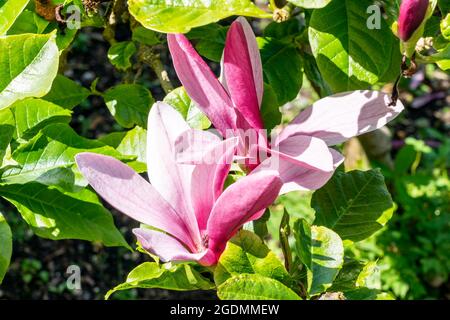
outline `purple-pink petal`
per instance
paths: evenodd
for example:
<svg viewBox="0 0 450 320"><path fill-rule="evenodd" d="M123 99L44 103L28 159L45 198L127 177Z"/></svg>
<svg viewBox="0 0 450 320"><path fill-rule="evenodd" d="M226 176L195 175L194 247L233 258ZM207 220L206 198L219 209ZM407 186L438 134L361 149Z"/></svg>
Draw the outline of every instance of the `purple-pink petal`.
<svg viewBox="0 0 450 320"><path fill-rule="evenodd" d="M249 221L259 212L272 204L278 195L282 183L278 176L271 171L263 172L249 175L239 180L227 188L218 199L214 206L208 221L207 227L209 242L209 248L213 251L219 254L224 250L226 243L238 230L242 225Z"/></svg>
<svg viewBox="0 0 450 320"><path fill-rule="evenodd" d="M404 108L402 102L398 101L396 106L389 106L391 100L389 95L378 91L353 91L338 94L324 98L316 102L310 107L301 112L280 134L274 143L279 143L283 140L291 136L298 135L307 135L316 137L325 141L329 146L341 143L352 137L360 135L377 129L385 125L399 115Z"/></svg>
<svg viewBox="0 0 450 320"><path fill-rule="evenodd" d="M263 124L260 112L261 95L263 85L261 71L261 63L258 49L257 48L256 40L246 20L242 18L234 22L231 26L227 36L223 59L223 70L228 91L235 107L252 127L258 129L263 129Z"/></svg>
<svg viewBox="0 0 450 320"><path fill-rule="evenodd" d="M79 153L76 157L76 161L79 169L89 183L101 197L118 210L134 219L143 223L168 232L193 249L197 245L191 240L190 231L184 220L173 208L149 183L129 167L118 160L111 157L92 153Z"/></svg>
<svg viewBox="0 0 450 320"><path fill-rule="evenodd" d="M227 129L236 128L236 116L234 112L233 103L222 85L208 66L197 53L187 38L181 34L168 34L168 42L175 69L180 80L191 99L195 101L199 107L207 116L215 127L224 137Z"/></svg>

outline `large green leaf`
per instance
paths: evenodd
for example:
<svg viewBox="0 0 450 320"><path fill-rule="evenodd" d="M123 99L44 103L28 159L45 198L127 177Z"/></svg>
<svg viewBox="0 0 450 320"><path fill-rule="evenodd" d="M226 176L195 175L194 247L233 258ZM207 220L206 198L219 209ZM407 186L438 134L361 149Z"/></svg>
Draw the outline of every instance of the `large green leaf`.
<svg viewBox="0 0 450 320"><path fill-rule="evenodd" d="M126 163L136 171L140 173L147 171L146 158L147 135L147 131L142 128L137 126L131 130L124 132L115 132L105 136L100 139L104 143L113 147L124 156L132 156L136 157L136 161Z"/></svg>
<svg viewBox="0 0 450 320"><path fill-rule="evenodd" d="M346 240L359 241L368 237L378 230L382 228L392 215L394 208L391 197L386 187L383 176L379 169L366 171L336 172L335 174L326 185L314 193L311 201L311 205L316 211L316 216L314 224L328 227L338 233L342 239Z"/></svg>
<svg viewBox="0 0 450 320"><path fill-rule="evenodd" d="M217 63L221 61L222 56L226 40L226 36L229 28L221 25L217 23L213 23L208 25L196 28L190 31L186 36L191 40L195 40L195 47L199 54L205 57L210 60L217 62Z"/></svg>
<svg viewBox="0 0 450 320"><path fill-rule="evenodd" d="M71 112L59 106L44 100L33 98L29 98L17 102L13 104L11 109L14 114L16 125L16 132L17 138L22 138L27 139L35 134L44 127L52 123L69 123L71 119Z"/></svg>
<svg viewBox="0 0 450 320"><path fill-rule="evenodd" d="M46 20L34 12L28 10L24 10L17 18L13 25L10 28L7 33L9 35L15 35L27 33L40 34L44 33L45 29L49 26L50 22Z"/></svg>
<svg viewBox="0 0 450 320"><path fill-rule="evenodd" d="M129 0L128 2L130 13L145 27L157 31L165 33L185 33L196 27L209 24L234 15L257 17L258 18L271 18L271 14L266 13L253 4L250 0L217 0L213 1L195 0Z"/></svg>
<svg viewBox="0 0 450 320"><path fill-rule="evenodd" d="M114 292L136 288L157 288L180 291L197 290L209 290L214 288L214 284L201 275L195 268L188 264L181 264L173 265L167 264L163 265L159 265L155 262L145 262L134 269L130 272L125 283L118 285L107 293L105 298L108 299Z"/></svg>
<svg viewBox="0 0 450 320"><path fill-rule="evenodd" d="M345 298L349 300L395 300L395 298L389 293L381 292L380 290L367 288L357 288L359 289L348 290L350 291L345 291L344 294Z"/></svg>
<svg viewBox="0 0 450 320"><path fill-rule="evenodd" d="M214 278L216 285L220 285L231 277L244 273L251 274L257 274L277 280L290 286L290 277L285 268L277 256L271 251L267 247L257 235L248 231L242 230L228 242L225 250L221 256L214 272Z"/></svg>
<svg viewBox="0 0 450 320"><path fill-rule="evenodd" d="M311 47L319 68L324 78L336 92L366 88L380 81L387 81L397 76L400 64L400 59L398 39L393 34L384 19L380 17L381 29L368 29L367 22L369 17L366 11L369 6L374 5L372 0L340 0L331 2L326 7L314 10L310 21L309 36Z"/></svg>
<svg viewBox="0 0 450 320"><path fill-rule="evenodd" d="M165 102L173 107L179 112L180 112L187 122L192 128L201 129L205 129L209 128L211 124L207 117L205 116L187 94L184 87L179 87L172 91L164 98L164 102Z"/></svg>
<svg viewBox="0 0 450 320"><path fill-rule="evenodd" d="M278 101L276 92L275 92L270 85L264 83L264 91L263 98L260 111L264 124L264 128L270 130L281 123L282 118L282 114L280 110L280 105Z"/></svg>
<svg viewBox="0 0 450 320"><path fill-rule="evenodd" d="M340 292L348 290L353 290L358 288L367 287L367 279L375 273L376 269L376 262L370 262L364 263L360 261L352 259L346 258L342 267L338 275L334 281L329 291Z"/></svg>
<svg viewBox="0 0 450 320"><path fill-rule="evenodd" d="M59 59L59 51L55 41L55 33L43 35L26 34L0 37L0 109L6 108L16 101L28 97L42 97L50 90L53 80L57 74Z"/></svg>
<svg viewBox="0 0 450 320"><path fill-rule="evenodd" d="M15 167L7 168L2 174L0 180L2 183L20 184L34 181L51 186L56 185L68 190L73 190L74 186L75 178L72 168L75 164L74 156L81 152L93 152L113 156L122 159L128 159L111 147L106 145L99 141L87 139L79 136L67 124L52 124L39 131L41 132L28 142L18 147L13 154L13 158L19 165Z"/></svg>
<svg viewBox="0 0 450 320"><path fill-rule="evenodd" d="M278 281L258 274L242 274L237 276L230 278L219 286L217 292L220 299L225 300L301 300L301 298L293 291Z"/></svg>
<svg viewBox="0 0 450 320"><path fill-rule="evenodd" d="M0 166L1 166L3 158L5 154L5 150L6 150L13 136L15 128L15 122L13 113L8 109L6 110L0 110Z"/></svg>
<svg viewBox="0 0 450 320"><path fill-rule="evenodd" d="M300 7L307 8L322 8L329 4L332 0L287 0L290 2Z"/></svg>
<svg viewBox="0 0 450 320"><path fill-rule="evenodd" d="M341 239L335 232L327 228L320 226L310 226L304 219L298 219L294 225L294 234L296 242L296 251L298 256L307 269L308 291L310 295L315 295L326 291L332 284L343 264L344 247Z"/></svg>
<svg viewBox="0 0 450 320"><path fill-rule="evenodd" d="M257 38L259 48L260 48L264 77L265 82L271 86L276 94L280 106L296 98L302 85L303 76L301 55L298 50L291 44L280 41L274 38Z"/></svg>
<svg viewBox="0 0 450 320"><path fill-rule="evenodd" d="M107 246L120 246L129 247L121 234L115 226L111 215L102 205L94 193L87 189L84 189L77 193L64 193L56 189L37 183L28 183L23 185L14 184L8 185L0 185L0 194L15 206L21 214L24 219L30 226L37 235L53 240L68 239L78 239L90 241L98 241Z"/></svg>
<svg viewBox="0 0 450 320"><path fill-rule="evenodd" d="M108 90L103 94L107 107L120 125L126 128L130 128L136 125L146 128L147 124L147 120L149 111L154 101L150 91L141 85L135 84L120 84Z"/></svg>
<svg viewBox="0 0 450 320"><path fill-rule="evenodd" d="M0 212L0 270L0 285L2 282L4 277L7 270L9 266L12 252L12 235L11 230L8 224L2 214Z"/></svg>
<svg viewBox="0 0 450 320"><path fill-rule="evenodd" d="M67 109L71 109L86 99L90 94L89 90L81 86L72 80L68 78L61 75L57 75L52 85L51 89L49 93L43 97L43 99L54 103Z"/></svg>
<svg viewBox="0 0 450 320"><path fill-rule="evenodd" d="M27 5L30 0L13 0L15 1L9 0L11 1L0 1L0 36L4 35L14 23L17 18Z"/></svg>

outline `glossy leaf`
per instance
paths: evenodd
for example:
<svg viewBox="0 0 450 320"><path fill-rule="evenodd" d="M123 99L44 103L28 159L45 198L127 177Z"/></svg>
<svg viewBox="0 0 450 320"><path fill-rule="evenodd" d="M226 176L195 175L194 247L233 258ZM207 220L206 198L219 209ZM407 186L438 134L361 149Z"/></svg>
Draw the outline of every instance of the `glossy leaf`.
<svg viewBox="0 0 450 320"><path fill-rule="evenodd" d="M190 98L183 87L179 87L172 91L164 98L164 102L165 102L173 107L179 112L181 113L184 118L192 128L201 129L206 129L210 127L211 123L208 119L200 110L196 105Z"/></svg>
<svg viewBox="0 0 450 320"><path fill-rule="evenodd" d="M0 284L1 284L9 266L12 253L12 235L11 230L8 224L2 214L1 212L0 215L0 270Z"/></svg>
<svg viewBox="0 0 450 320"><path fill-rule="evenodd" d="M200 274L195 268L188 264L179 264L171 266L170 264L160 265L155 262L145 262L131 271L128 276L126 282L117 286L106 294L105 298L107 299L114 293L121 290L126 290L136 288L155 288L181 291L194 290L209 290L214 288L214 284L209 281Z"/></svg>
<svg viewBox="0 0 450 320"><path fill-rule="evenodd" d="M208 59L216 62L220 62L223 54L226 38L227 33L229 28L222 26L217 23L216 23L196 28L190 31L186 36L191 40L195 40L195 47L198 53L204 57Z"/></svg>
<svg viewBox="0 0 450 320"><path fill-rule="evenodd" d="M263 67L264 81L272 87L277 96L279 105L282 105L296 98L302 85L303 76L302 67L302 62L301 57L297 49L292 45L285 43L273 38L257 38L258 44L260 48Z"/></svg>
<svg viewBox="0 0 450 320"><path fill-rule="evenodd" d="M0 1L0 36L4 35L14 23L17 18L27 5L30 0L17 0L13 1Z"/></svg>
<svg viewBox="0 0 450 320"><path fill-rule="evenodd" d="M301 300L301 298L293 291L278 281L258 274L242 274L237 276L236 276L229 279L220 285L217 290L217 293L220 299L225 300Z"/></svg>
<svg viewBox="0 0 450 320"><path fill-rule="evenodd" d="M369 29L367 25L369 16L366 12L368 7L374 3L369 0L354 1L350 0L331 1L325 8L314 10L310 22L309 39L313 53L323 77L335 92L339 92L366 88L382 80L387 81L393 78L398 74L400 59L398 39L392 33L386 22L381 18L381 29Z"/></svg>
<svg viewBox="0 0 450 320"><path fill-rule="evenodd" d="M51 123L69 123L71 119L71 112L59 106L44 100L32 98L28 98L17 102L11 108L13 111L16 124L16 132L17 138L26 139L34 135L42 128Z"/></svg>
<svg viewBox="0 0 450 320"><path fill-rule="evenodd" d="M134 17L138 21L146 28L165 33L187 33L193 28L209 24L234 15L247 16L261 18L271 18L271 15L260 9L249 0L217 0L213 1L191 0L129 0L128 3L130 12Z"/></svg>
<svg viewBox="0 0 450 320"><path fill-rule="evenodd" d="M301 219L295 222L294 227L294 234L296 242L296 251L298 256L307 269L308 291L310 295L315 295L326 291L332 284L343 264L343 260L344 250L342 241L336 233L327 228L319 226L310 226L305 220Z"/></svg>
<svg viewBox="0 0 450 320"><path fill-rule="evenodd" d="M128 247L128 245L120 233L115 226L111 215L101 204L95 194L87 189L77 193L64 193L56 189L37 183L29 183L21 185L16 184L6 185L0 185L0 195L13 204L36 234L42 237L54 240L67 239L76 239L100 242L107 246L121 246Z"/></svg>
<svg viewBox="0 0 450 320"><path fill-rule="evenodd" d="M6 108L18 100L30 97L41 97L47 94L57 73L59 60L59 51L55 41L55 34L38 35L28 34L8 36L0 38L0 109Z"/></svg>
<svg viewBox="0 0 450 320"><path fill-rule="evenodd" d="M34 12L28 10L24 10L17 18L13 25L10 28L7 33L9 35L15 35L27 33L42 34L48 26L51 23Z"/></svg>
<svg viewBox="0 0 450 320"><path fill-rule="evenodd" d="M322 188L314 193L311 201L311 205L316 211L316 216L314 224L327 227L338 233L342 239L346 240L359 241L368 237L378 230L382 228L392 215L394 210L392 199L386 187L383 176L379 169L367 171L336 172L330 181Z"/></svg>
<svg viewBox="0 0 450 320"><path fill-rule="evenodd" d="M135 54L137 50L136 46L133 42L129 41L125 41L123 42L119 42L112 45L108 51L108 57L110 61L117 69L121 70L125 70L129 69L132 65L130 59Z"/></svg>
<svg viewBox="0 0 450 320"><path fill-rule="evenodd" d="M251 274L257 274L277 280L288 285L290 284L290 277L282 263L276 255L271 251L267 247L257 235L248 231L242 230L228 242L225 250L221 256L214 272L214 278L216 285L220 285L231 277L244 273Z"/></svg>
<svg viewBox="0 0 450 320"><path fill-rule="evenodd" d="M290 2L300 7L305 8L311 9L316 8L322 8L332 1L330 0L287 0Z"/></svg>
<svg viewBox="0 0 450 320"><path fill-rule="evenodd" d="M57 75L52 85L50 92L41 99L43 99L54 103L65 108L70 109L76 106L82 102L90 95L90 91L80 85L74 81L68 78L61 75Z"/></svg>
<svg viewBox="0 0 450 320"><path fill-rule="evenodd" d="M136 84L120 84L108 90L103 94L107 107L120 125L126 128L130 128L136 125L146 128L147 124L147 120L149 111L154 102L153 98L149 90L144 87L144 86Z"/></svg>
<svg viewBox="0 0 450 320"><path fill-rule="evenodd" d="M127 165L131 167L136 171L140 173L147 171L146 158L147 135L147 131L142 128L137 126L131 130L124 132L115 132L101 138L100 141L115 148L120 153L125 156L131 156L136 157L136 160L127 163Z"/></svg>
<svg viewBox="0 0 450 320"><path fill-rule="evenodd" d="M14 125L15 127L15 122L13 113L8 109L6 110L1 110L0 113L0 166L1 166L3 158L5 154L5 152L13 136L15 130Z"/></svg>
<svg viewBox="0 0 450 320"><path fill-rule="evenodd" d="M125 158L120 153L111 147L106 145L101 142L84 138L79 136L67 124L53 124L44 128L41 132L28 142L18 147L14 152L12 156L14 160L18 162L18 166L6 169L1 175L0 182L7 183L25 183L33 181L48 185L57 185L68 190L73 190L74 186L75 178L72 168L75 164L74 156L78 153L88 151L117 157L118 158Z"/></svg>

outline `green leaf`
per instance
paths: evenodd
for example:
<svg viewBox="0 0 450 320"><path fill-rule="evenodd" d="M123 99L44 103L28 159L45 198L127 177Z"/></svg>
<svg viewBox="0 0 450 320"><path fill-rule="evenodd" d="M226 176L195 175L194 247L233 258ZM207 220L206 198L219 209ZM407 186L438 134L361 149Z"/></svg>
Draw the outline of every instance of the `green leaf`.
<svg viewBox="0 0 450 320"><path fill-rule="evenodd" d="M41 97L48 93L51 87L52 82L57 73L59 61L59 51L55 41L55 33L42 35L26 34L0 37L0 109L6 108L16 101L22 99L29 97Z"/></svg>
<svg viewBox="0 0 450 320"><path fill-rule="evenodd" d="M225 300L301 300L301 298L293 291L278 281L258 274L242 274L231 278L226 281L218 287L217 292L220 299Z"/></svg>
<svg viewBox="0 0 450 320"><path fill-rule="evenodd" d="M343 264L344 247L342 241L338 235L330 229L320 226L310 226L305 220L301 219L295 222L294 227L294 234L296 242L296 251L298 256L307 269L308 291L310 295L314 295L319 294L325 291L331 286Z"/></svg>
<svg viewBox="0 0 450 320"><path fill-rule="evenodd" d="M138 26L132 30L132 40L144 44L151 46L161 43L161 40L156 32L145 28L141 26Z"/></svg>
<svg viewBox="0 0 450 320"><path fill-rule="evenodd" d="M336 172L330 181L323 187L314 193L311 201L311 205L316 211L316 216L314 224L328 227L338 233L343 240L359 241L368 237L378 230L382 228L386 222L392 215L394 208L392 200L384 182L384 178L379 169L366 171Z"/></svg>
<svg viewBox="0 0 450 320"><path fill-rule="evenodd" d="M263 98L261 106L261 114L264 124L264 128L268 129L272 129L276 126L279 125L282 119L282 115L280 109L276 93L270 85L264 84L264 91Z"/></svg>
<svg viewBox="0 0 450 320"><path fill-rule="evenodd" d="M0 167L4 156L5 156L5 152L13 136L15 128L15 124L14 117L13 113L8 109L6 110L0 110Z"/></svg>
<svg viewBox="0 0 450 320"><path fill-rule="evenodd" d="M190 31L186 36L191 40L195 40L196 42L195 47L199 54L205 57L210 60L217 62L217 63L221 61L222 56L226 40L226 36L229 28L216 23L196 28Z"/></svg>
<svg viewBox="0 0 450 320"><path fill-rule="evenodd" d="M6 1L0 3L0 36L4 35L14 23L17 18L27 5L30 0L16 0L14 1Z"/></svg>
<svg viewBox="0 0 450 320"><path fill-rule="evenodd" d="M388 293L382 292L379 290L375 289L363 288L358 288L360 289L355 289L343 292L346 299L351 300L395 300L395 299L392 295Z"/></svg>
<svg viewBox="0 0 450 320"><path fill-rule="evenodd" d="M147 131L142 128L137 126L131 130L124 132L118 132L112 133L99 139L102 142L113 147L124 156L131 156L136 157L135 161L128 162L127 165L131 167L136 171L140 173L147 171L146 158L147 135Z"/></svg>
<svg viewBox="0 0 450 320"><path fill-rule="evenodd" d="M257 274L280 281L285 284L290 285L290 277L282 263L276 255L271 251L267 247L259 237L251 232L242 230L237 234L228 242L225 250L221 256L214 272L214 278L216 285L220 285L228 279L243 273L250 274Z"/></svg>
<svg viewBox="0 0 450 320"><path fill-rule="evenodd" d="M131 63L130 58L135 54L137 49L135 44L131 41L125 41L123 42L119 42L114 44L109 48L108 53L108 57L110 61L117 69L122 70L126 70L131 67Z"/></svg>
<svg viewBox="0 0 450 320"><path fill-rule="evenodd" d="M376 266L376 262L372 262L364 263L360 261L346 258L344 262L343 266L338 275L329 289L330 292L333 292L351 290L355 289L359 287L366 287L366 280L375 272Z"/></svg>
<svg viewBox="0 0 450 320"><path fill-rule="evenodd" d="M300 7L311 9L314 8L322 8L328 5L331 1L332 0L287 0L290 2Z"/></svg>
<svg viewBox="0 0 450 320"><path fill-rule="evenodd" d="M9 35L15 35L27 33L42 34L50 23L49 22L32 11L24 10L18 17L7 33Z"/></svg>
<svg viewBox="0 0 450 320"><path fill-rule="evenodd" d="M165 33L187 33L193 28L209 24L234 15L255 17L258 18L271 18L271 14L267 13L260 9L249 0L217 0L213 1L191 0L129 0L128 3L130 12L138 22L140 22L146 28Z"/></svg>
<svg viewBox="0 0 450 320"><path fill-rule="evenodd" d="M14 184L8 185L0 185L0 195L13 204L21 214L24 219L38 236L54 240L69 239L76 239L100 242L107 246L122 246L130 248L115 226L111 215L102 205L94 193L88 189L84 189L77 193L62 192L59 190L37 183L28 183L21 185Z"/></svg>
<svg viewBox="0 0 450 320"><path fill-rule="evenodd" d="M117 286L106 294L105 299L107 299L114 293L121 290L126 290L136 288L156 288L181 291L198 290L210 290L214 288L214 284L201 275L194 267L188 264L178 264L174 265L166 264L160 266L155 262L145 262L131 271L128 276L126 282Z"/></svg>
<svg viewBox="0 0 450 320"><path fill-rule="evenodd" d="M2 214L0 212L0 244L1 242L0 249L0 285L2 282L4 277L9 266L12 253L12 235L11 230L8 224Z"/></svg>
<svg viewBox="0 0 450 320"><path fill-rule="evenodd" d="M279 105L282 105L296 98L302 85L303 76L301 55L298 50L291 44L286 43L273 38L257 38L258 44L260 50L263 67L264 81L272 87L277 96Z"/></svg>
<svg viewBox="0 0 450 320"><path fill-rule="evenodd" d="M325 8L314 10L310 21L309 36L312 50L323 77L335 92L369 88L369 86L395 77L398 73L400 62L400 57L398 40L392 33L385 20L381 17L381 28L372 30L367 27L369 15L365 12L369 6L373 5L373 1L369 0L354 1L350 0L331 1Z"/></svg>
<svg viewBox="0 0 450 320"><path fill-rule="evenodd" d="M192 128L201 129L205 129L210 128L211 124L207 117L205 116L187 94L184 87L178 87L172 91L165 97L163 101L170 105L180 112L185 119Z"/></svg>
<svg viewBox="0 0 450 320"><path fill-rule="evenodd" d="M52 123L69 123L71 119L71 112L59 106L44 100L32 98L28 98L17 102L11 108L14 114L16 125L16 134L18 139L27 139L31 137L44 127Z"/></svg>
<svg viewBox="0 0 450 320"><path fill-rule="evenodd" d="M106 145L99 141L87 139L79 136L67 124L52 124L39 131L41 132L28 142L19 146L12 155L14 160L18 162L19 166L8 168L2 173L0 181L3 183L8 183L13 184L17 183L21 184L34 181L51 186L56 185L70 191L74 189L75 177L72 170L75 164L74 156L81 152L93 152L113 156L120 159L126 158L111 147Z"/></svg>
<svg viewBox="0 0 450 320"><path fill-rule="evenodd" d="M148 115L150 109L154 102L154 100L149 90L144 87L144 86L136 84L120 84L106 91L103 95L107 106L111 113L122 127L130 128L136 125L146 128Z"/></svg>
<svg viewBox="0 0 450 320"><path fill-rule="evenodd" d="M85 100L90 94L89 90L81 86L74 81L68 78L61 75L57 75L52 85L51 89L49 93L43 97L43 99L54 103L67 109L71 109L79 104Z"/></svg>

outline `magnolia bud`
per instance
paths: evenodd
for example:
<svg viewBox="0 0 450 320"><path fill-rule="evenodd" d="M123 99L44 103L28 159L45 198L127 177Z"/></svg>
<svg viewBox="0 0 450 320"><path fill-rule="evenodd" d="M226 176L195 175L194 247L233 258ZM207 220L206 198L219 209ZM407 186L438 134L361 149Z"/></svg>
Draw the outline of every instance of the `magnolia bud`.
<svg viewBox="0 0 450 320"><path fill-rule="evenodd" d="M429 0L403 0L400 7L400 12L398 22L398 32L400 39L404 41L404 42L408 41L423 21L426 15L428 8L429 4Z"/></svg>

